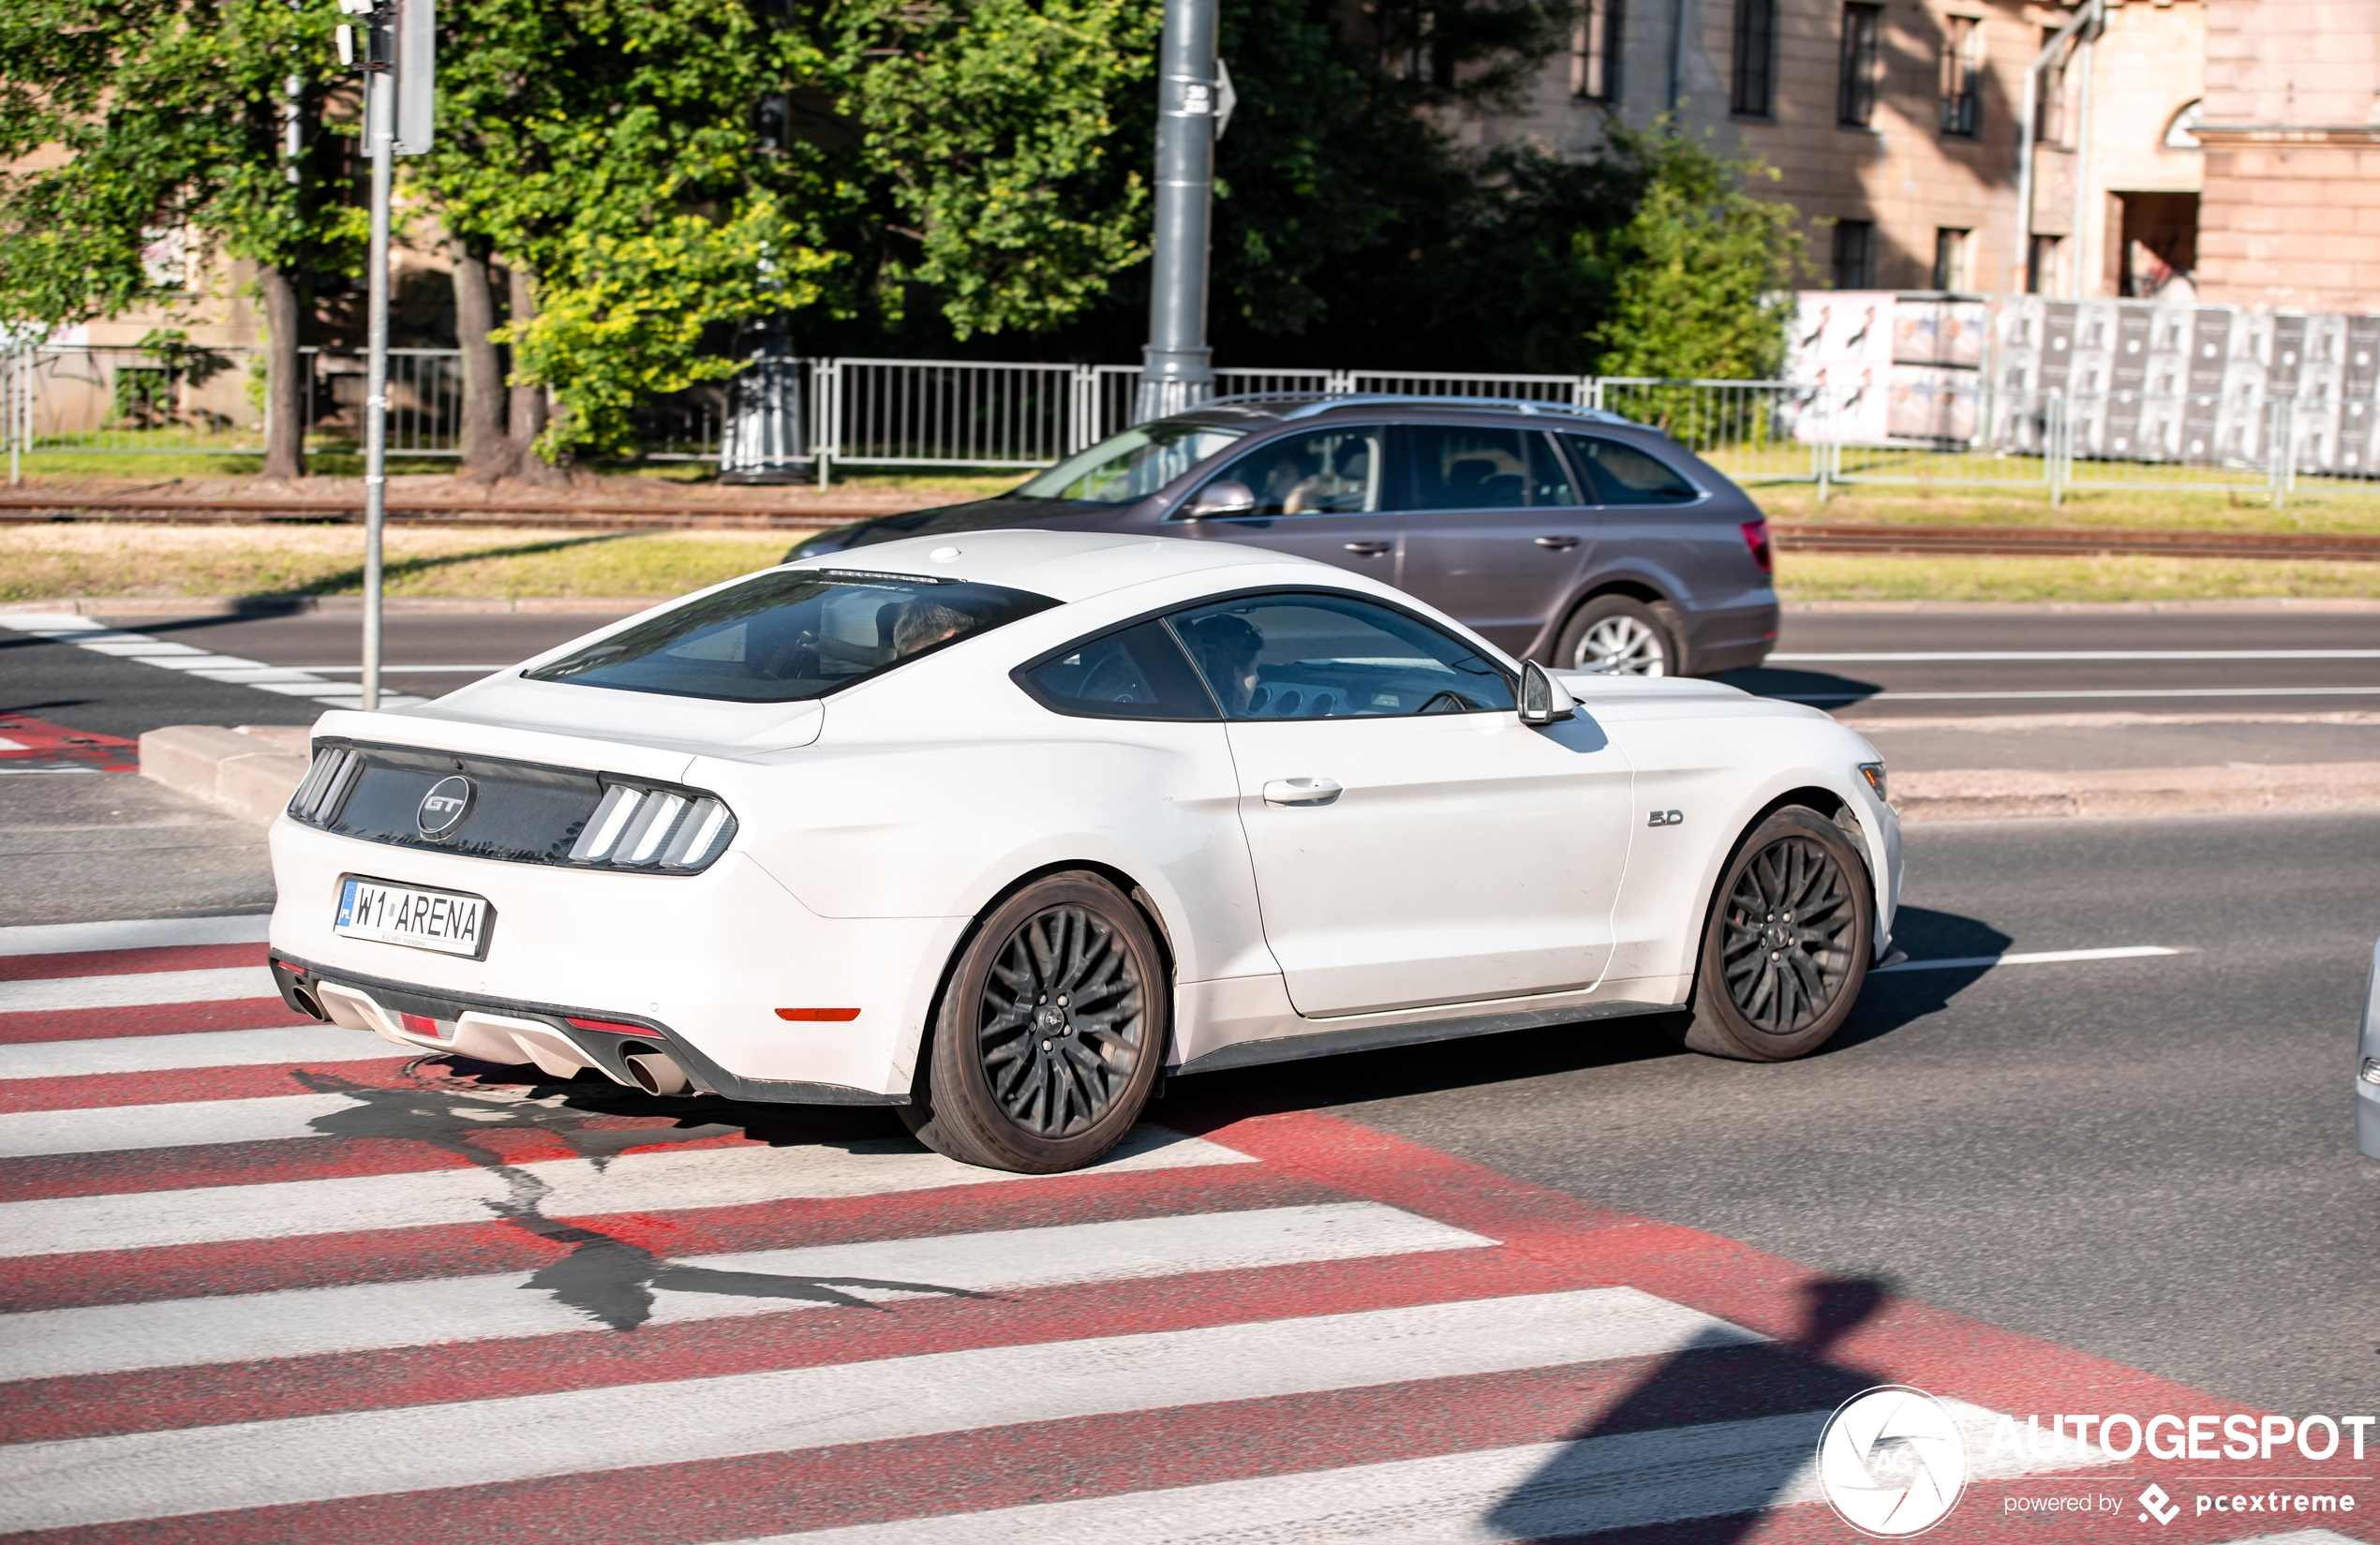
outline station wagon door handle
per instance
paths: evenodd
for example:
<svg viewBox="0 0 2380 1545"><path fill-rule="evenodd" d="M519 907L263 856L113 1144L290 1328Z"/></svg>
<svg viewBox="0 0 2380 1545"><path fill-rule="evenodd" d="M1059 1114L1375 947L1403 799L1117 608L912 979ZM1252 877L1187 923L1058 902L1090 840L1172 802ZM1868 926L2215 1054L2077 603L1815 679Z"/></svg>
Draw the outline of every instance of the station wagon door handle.
<svg viewBox="0 0 2380 1545"><path fill-rule="evenodd" d="M1362 556L1378 556L1391 553L1394 543L1387 541L1346 542L1344 545L1346 551Z"/></svg>
<svg viewBox="0 0 2380 1545"><path fill-rule="evenodd" d="M1563 535L1544 535L1534 539L1536 544L1543 548L1559 551L1575 548L1579 543L1579 540L1576 536Z"/></svg>
<svg viewBox="0 0 2380 1545"><path fill-rule="evenodd" d="M1331 780L1316 778L1295 778L1266 781L1262 795L1268 804L1279 806L1325 806L1333 802L1343 791L1341 785Z"/></svg>

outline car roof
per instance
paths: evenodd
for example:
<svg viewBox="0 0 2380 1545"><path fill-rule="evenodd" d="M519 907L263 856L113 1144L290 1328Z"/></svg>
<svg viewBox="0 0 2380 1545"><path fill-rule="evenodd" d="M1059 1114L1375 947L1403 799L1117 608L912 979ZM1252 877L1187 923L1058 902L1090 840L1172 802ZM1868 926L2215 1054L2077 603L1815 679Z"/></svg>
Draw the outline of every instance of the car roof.
<svg viewBox="0 0 2380 1545"><path fill-rule="evenodd" d="M1028 591L1070 603L1161 578L1240 569L1310 570L1316 581L1339 581L1350 576L1331 566L1276 552L1222 542L1108 533L1014 528L908 538L795 560L786 569L960 580Z"/></svg>
<svg viewBox="0 0 2380 1545"><path fill-rule="evenodd" d="M1173 421L1239 425L1265 422L1281 423L1357 411L1372 417L1383 411L1437 414L1451 411L1547 418L1561 422L1642 429L1647 427L1618 414L1566 402L1513 397L1442 394L1386 394L1269 393L1228 395L1212 398L1169 416Z"/></svg>

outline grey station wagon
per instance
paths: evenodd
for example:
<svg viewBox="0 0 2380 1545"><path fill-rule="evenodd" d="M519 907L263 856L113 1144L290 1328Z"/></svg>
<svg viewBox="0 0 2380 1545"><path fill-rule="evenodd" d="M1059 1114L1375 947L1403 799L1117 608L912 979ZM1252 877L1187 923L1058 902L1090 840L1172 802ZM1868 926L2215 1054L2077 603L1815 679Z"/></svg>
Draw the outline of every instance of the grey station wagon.
<svg viewBox="0 0 2380 1545"><path fill-rule="evenodd" d="M1761 510L1726 477L1659 431L1591 409L1499 400L1345 395L1224 397L1121 433L995 498L883 517L821 533L793 550L805 557L906 537L1016 527L1126 532L1232 542L1303 556L1382 579L1451 615L1514 654L1567 669L1633 674L1704 674L1760 665L1775 642L1778 616L1766 524Z"/></svg>

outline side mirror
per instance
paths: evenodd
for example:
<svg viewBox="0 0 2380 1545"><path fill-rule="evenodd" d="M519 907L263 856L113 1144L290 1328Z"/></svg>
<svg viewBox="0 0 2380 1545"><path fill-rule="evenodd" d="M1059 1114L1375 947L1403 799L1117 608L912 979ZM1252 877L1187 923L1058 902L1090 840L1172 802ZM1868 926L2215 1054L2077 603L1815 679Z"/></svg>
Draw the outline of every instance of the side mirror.
<svg viewBox="0 0 2380 1545"><path fill-rule="evenodd" d="M1245 483L1227 480L1207 484L1182 513L1181 518L1187 520L1201 520L1249 514L1256 509L1256 496Z"/></svg>
<svg viewBox="0 0 2380 1545"><path fill-rule="evenodd" d="M1569 691L1538 663L1532 661L1524 662L1520 689L1519 720L1525 725L1542 725L1569 719L1575 714L1576 705Z"/></svg>

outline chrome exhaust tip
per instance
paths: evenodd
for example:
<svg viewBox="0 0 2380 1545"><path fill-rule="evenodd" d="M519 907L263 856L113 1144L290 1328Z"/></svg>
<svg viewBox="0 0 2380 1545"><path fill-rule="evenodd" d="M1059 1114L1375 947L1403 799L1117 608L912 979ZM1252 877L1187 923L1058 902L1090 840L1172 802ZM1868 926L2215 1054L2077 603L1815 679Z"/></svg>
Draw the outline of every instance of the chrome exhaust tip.
<svg viewBox="0 0 2380 1545"><path fill-rule="evenodd" d="M686 1092L690 1082L683 1069L670 1056L655 1051L640 1051L626 1054L623 1060L632 1077L637 1086L649 1095L663 1096Z"/></svg>
<svg viewBox="0 0 2380 1545"><path fill-rule="evenodd" d="M319 1021L329 1022L330 1017L313 992L304 984L293 984L290 990L290 995L298 1008Z"/></svg>

